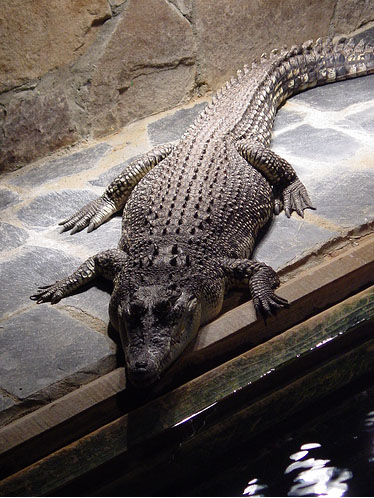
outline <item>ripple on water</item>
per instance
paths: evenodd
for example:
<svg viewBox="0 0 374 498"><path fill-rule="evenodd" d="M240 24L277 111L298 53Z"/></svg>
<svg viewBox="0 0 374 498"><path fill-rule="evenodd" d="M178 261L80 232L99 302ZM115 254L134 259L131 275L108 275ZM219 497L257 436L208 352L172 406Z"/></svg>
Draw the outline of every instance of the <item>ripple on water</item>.
<svg viewBox="0 0 374 498"><path fill-rule="evenodd" d="M291 455L290 459L295 461L288 465L285 470L285 474L290 474L295 472L293 479L293 484L288 492L288 496L325 496L338 497L343 496L348 489L347 481L352 478L352 472L346 469L342 469L329 465L331 460L316 458L310 455L310 451L321 447L320 443L307 443L302 445L299 451ZM299 457L296 460L295 456Z"/></svg>
<svg viewBox="0 0 374 498"><path fill-rule="evenodd" d="M322 446L318 443L306 443L301 446L299 450L291 454L289 458L293 462L288 465L284 471L285 475L290 474L293 479L293 482L286 496L316 496L339 497L344 496L348 489L347 481L351 479L353 475L351 471L347 469L341 469L328 464L332 462L328 459L315 458L311 453ZM249 481L243 492L243 496L266 496L267 484L261 483L255 478ZM367 418L374 427L374 410L371 417Z"/></svg>

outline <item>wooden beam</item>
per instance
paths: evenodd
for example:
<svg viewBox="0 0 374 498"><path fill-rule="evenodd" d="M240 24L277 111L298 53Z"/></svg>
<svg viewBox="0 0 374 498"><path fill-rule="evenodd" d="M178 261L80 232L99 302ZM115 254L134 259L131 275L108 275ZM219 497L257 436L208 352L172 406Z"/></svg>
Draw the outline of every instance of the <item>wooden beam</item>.
<svg viewBox="0 0 374 498"><path fill-rule="evenodd" d="M2 481L0 485L0 493L4 495L49 494L61 488L72 489L84 480L85 493L93 492L107 480L108 486L116 477L117 470L123 476L131 476L142 464L143 458L158 461L160 448L178 447L181 443L195 438L196 427L201 437L211 432L220 434L220 444L228 426L241 413L248 417L253 409L251 434L262 429L261 417L266 419L267 428L276 413L278 419L313 401L357 377L374 369L374 346L372 336L372 328L374 324L374 286L319 314L195 379L102 427ZM306 394L288 386L322 368L326 368L330 375L320 382L318 375L313 377L315 385L303 384ZM276 393L286 390L292 394L293 404ZM354 362L346 361L349 356Z"/></svg>

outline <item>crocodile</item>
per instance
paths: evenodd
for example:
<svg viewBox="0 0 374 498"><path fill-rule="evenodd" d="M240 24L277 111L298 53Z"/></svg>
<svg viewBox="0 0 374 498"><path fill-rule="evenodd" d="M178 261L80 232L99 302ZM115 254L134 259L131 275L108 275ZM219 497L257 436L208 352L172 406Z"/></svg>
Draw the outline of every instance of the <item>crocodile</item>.
<svg viewBox="0 0 374 498"><path fill-rule="evenodd" d="M200 326L210 321L220 313L226 290L233 286L242 285L248 286L257 314L266 316L289 304L274 292L280 283L277 273L267 264L250 259L259 230L275 215L283 210L288 218L294 211L302 217L305 209L314 209L306 189L289 163L270 149L271 132L276 112L288 97L315 86L363 75L374 73L374 47L364 41L319 39L286 49L275 50L242 69L218 92L177 143L161 145L129 163L121 174L109 185L101 196L61 223L62 231L70 229L72 234L87 227L89 233L123 207L122 232L118 247L101 252L89 258L72 274L38 290L31 298L39 303L46 302L56 303L98 275L111 279L114 285L109 306L110 321L120 336L125 355L127 378L134 387L142 388L152 385L193 340Z"/></svg>

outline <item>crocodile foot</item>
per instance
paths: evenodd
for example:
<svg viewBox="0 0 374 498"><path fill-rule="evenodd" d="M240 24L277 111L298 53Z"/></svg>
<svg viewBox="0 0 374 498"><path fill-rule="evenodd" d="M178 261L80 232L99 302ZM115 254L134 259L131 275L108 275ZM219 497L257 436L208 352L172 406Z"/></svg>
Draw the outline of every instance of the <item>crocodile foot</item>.
<svg viewBox="0 0 374 498"><path fill-rule="evenodd" d="M114 202L105 196L102 196L97 199L89 203L72 216L59 223L62 227L61 233L62 232L72 229L70 233L73 234L82 230L86 227L88 227L87 232L90 232L99 226L118 210L117 209Z"/></svg>
<svg viewBox="0 0 374 498"><path fill-rule="evenodd" d="M51 304L55 304L59 302L62 298L67 296L70 292L66 289L66 279L61 279L63 280L56 281L53 285L39 286L37 291L34 295L30 296L30 299L35 301L39 304L46 302L51 302Z"/></svg>
<svg viewBox="0 0 374 498"><path fill-rule="evenodd" d="M279 278L276 273L271 267L265 265L251 277L249 284L250 291L252 296L254 306L257 315L262 315L266 320L266 316L270 316L277 311L277 310L288 306L288 301L274 293L273 289L279 286Z"/></svg>
<svg viewBox="0 0 374 498"><path fill-rule="evenodd" d="M294 210L295 210L303 219L304 215L303 211L308 208L311 209L315 209L312 204L306 189L302 182L298 179L294 181L284 189L282 194L283 198L283 202L285 214L289 218Z"/></svg>

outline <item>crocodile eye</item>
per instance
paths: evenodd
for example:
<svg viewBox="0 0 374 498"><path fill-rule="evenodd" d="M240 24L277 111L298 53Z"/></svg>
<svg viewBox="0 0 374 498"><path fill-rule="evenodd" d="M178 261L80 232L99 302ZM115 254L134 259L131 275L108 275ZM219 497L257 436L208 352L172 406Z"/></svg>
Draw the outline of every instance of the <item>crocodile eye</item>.
<svg viewBox="0 0 374 498"><path fill-rule="evenodd" d="M130 306L132 313L140 314L144 312L145 310L145 305L140 301L136 301L132 303L131 302Z"/></svg>
<svg viewBox="0 0 374 498"><path fill-rule="evenodd" d="M196 297L192 297L188 303L187 309L190 313L197 305L198 303L198 301Z"/></svg>
<svg viewBox="0 0 374 498"><path fill-rule="evenodd" d="M134 322L139 321L139 320L145 312L145 308L144 304L140 301L133 301L129 303L128 303L123 308L126 320L129 322Z"/></svg>
<svg viewBox="0 0 374 498"><path fill-rule="evenodd" d="M169 302L165 300L166 301L161 301L155 304L154 308L154 312L158 317L162 317L166 315L170 310L170 304Z"/></svg>

